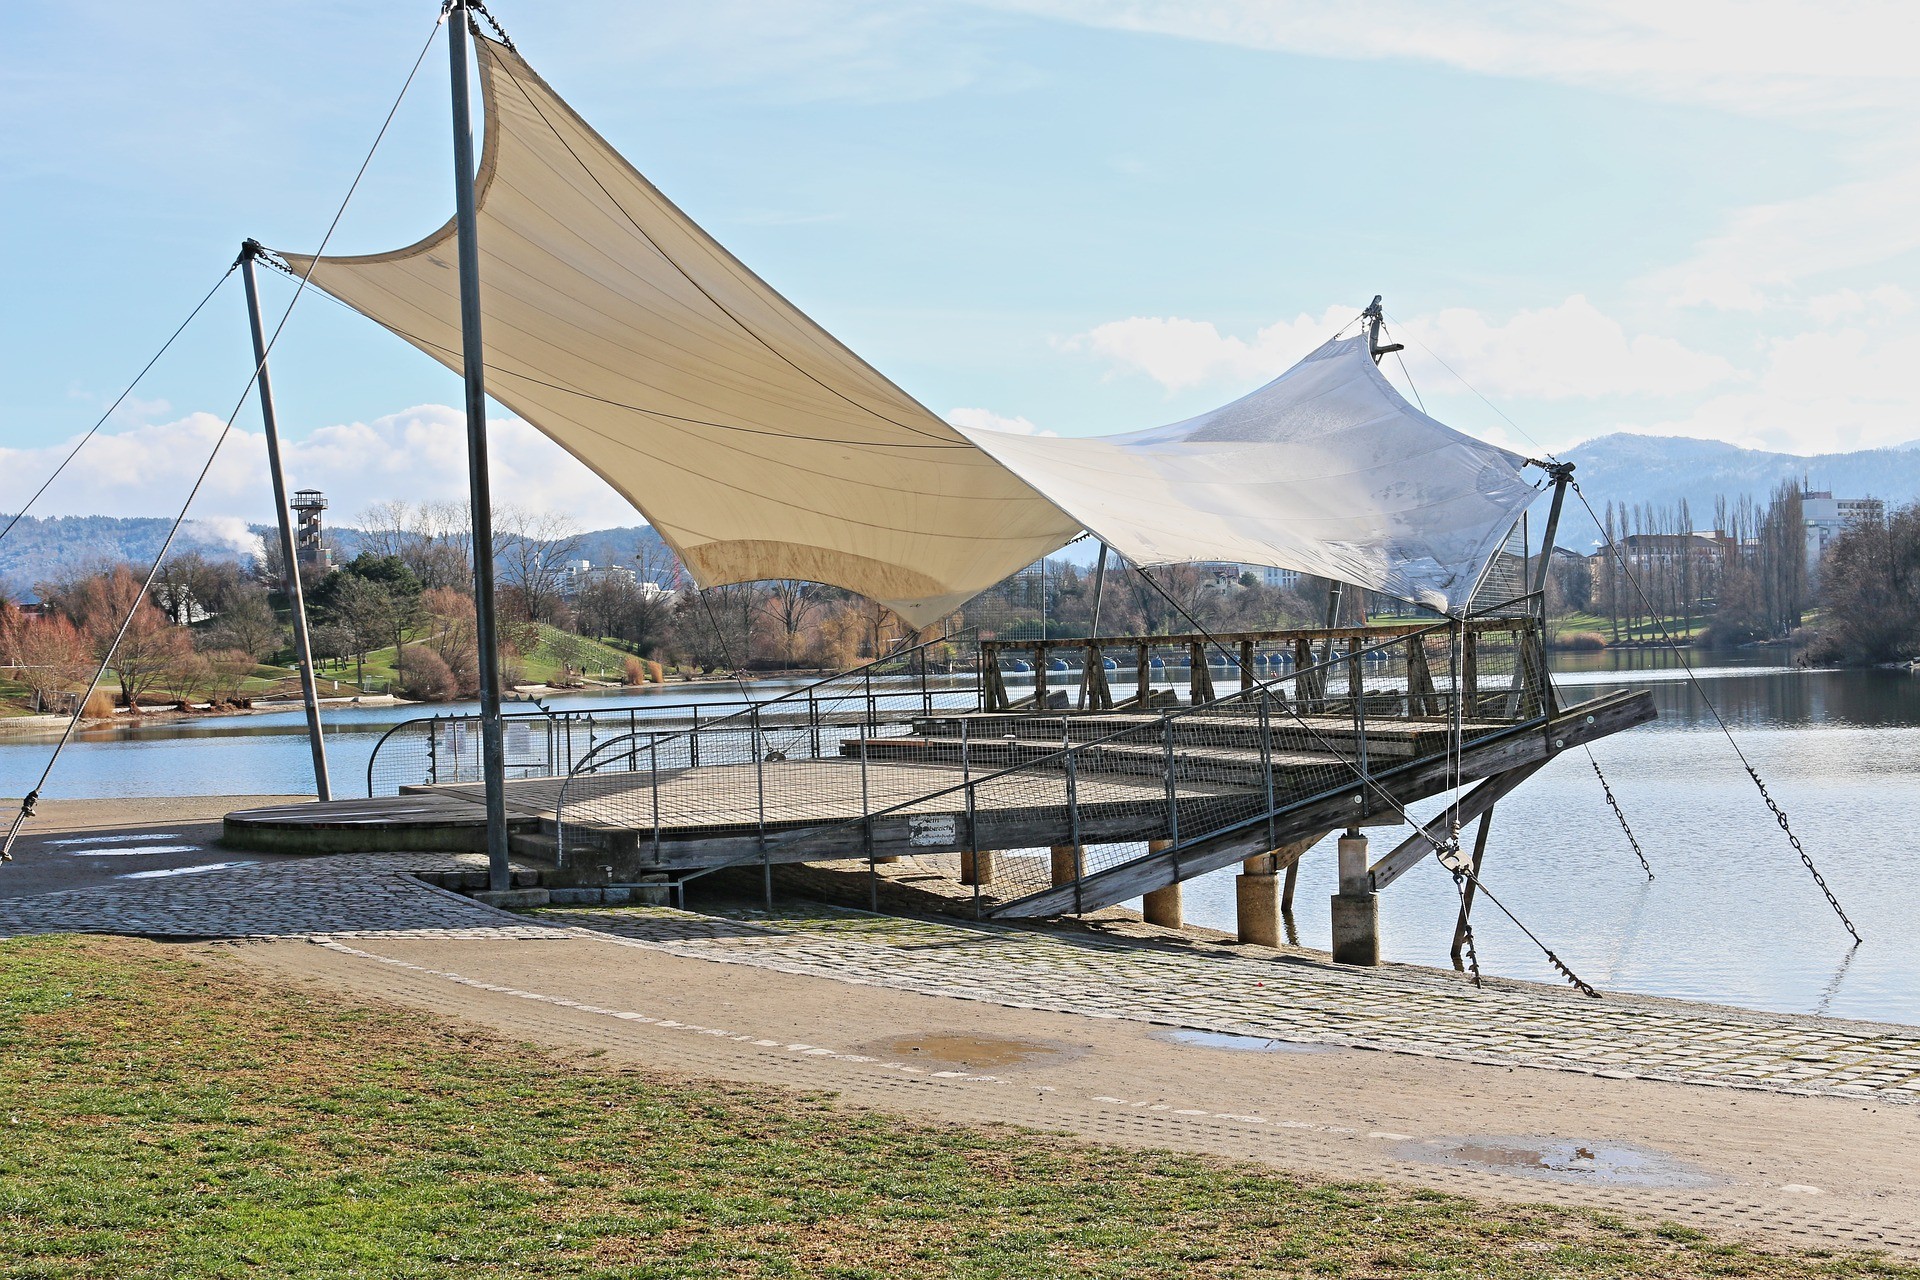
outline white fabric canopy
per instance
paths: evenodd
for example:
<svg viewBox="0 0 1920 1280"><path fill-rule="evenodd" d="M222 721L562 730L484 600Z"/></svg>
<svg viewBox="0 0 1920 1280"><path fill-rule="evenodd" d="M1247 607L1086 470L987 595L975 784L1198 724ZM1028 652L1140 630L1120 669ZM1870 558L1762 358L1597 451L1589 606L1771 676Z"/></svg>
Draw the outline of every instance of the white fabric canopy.
<svg viewBox="0 0 1920 1280"><path fill-rule="evenodd" d="M1409 407L1381 377L1360 340L1330 343L1269 386L1208 415L1158 430L1092 440L1028 437L952 428L871 368L758 278L659 193L504 44L476 39L486 130L476 196L487 391L594 470L646 515L703 586L764 579L802 579L838 585L886 603L915 625L924 625L1090 528L1138 565L1221 559L1303 570L1458 612L1516 513L1533 495L1514 455L1458 434ZM281 256L314 284L458 372L461 346L455 232L452 222L411 247L366 257Z"/></svg>
<svg viewBox="0 0 1920 1280"><path fill-rule="evenodd" d="M800 579L834 584L885 602L919 626L1070 541L1080 526L865 363L743 266L642 177L506 46L476 38L485 114L484 150L477 185L483 332L488 393L566 448L638 507L704 586L761 579ZM462 368L455 233L452 222L412 247L368 257L283 257L313 283L456 371Z"/></svg>
<svg viewBox="0 0 1920 1280"><path fill-rule="evenodd" d="M1037 437L970 429L965 434L1132 561L1142 566L1208 560L1278 566L1364 586L1450 613L1463 612L1482 571L1523 509L1540 491L1523 476L1524 458L1450 429L1407 403L1378 372L1364 336L1331 340L1271 383L1219 409L1172 425L1124 435L1087 439Z"/></svg>

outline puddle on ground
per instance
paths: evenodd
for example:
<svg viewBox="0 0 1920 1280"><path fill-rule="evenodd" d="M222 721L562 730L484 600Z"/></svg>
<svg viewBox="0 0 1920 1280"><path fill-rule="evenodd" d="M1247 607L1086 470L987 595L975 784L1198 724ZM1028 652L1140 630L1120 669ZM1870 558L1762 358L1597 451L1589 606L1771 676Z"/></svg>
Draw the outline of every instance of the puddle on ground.
<svg viewBox="0 0 1920 1280"><path fill-rule="evenodd" d="M1187 1046L1219 1049L1242 1052L1281 1053L1314 1053L1327 1051L1329 1046L1253 1036L1189 1029L1152 1032L1154 1039Z"/></svg>
<svg viewBox="0 0 1920 1280"><path fill-rule="evenodd" d="M979 1069L1018 1066L1041 1060L1066 1057L1069 1051L1065 1047L1037 1040L988 1036L967 1033L927 1032L894 1037L863 1047L863 1051L903 1061L933 1061L944 1065Z"/></svg>
<svg viewBox="0 0 1920 1280"><path fill-rule="evenodd" d="M1532 1137L1465 1137L1411 1141L1394 1148L1400 1158L1552 1181L1660 1188L1709 1186L1720 1180L1661 1152L1629 1144Z"/></svg>

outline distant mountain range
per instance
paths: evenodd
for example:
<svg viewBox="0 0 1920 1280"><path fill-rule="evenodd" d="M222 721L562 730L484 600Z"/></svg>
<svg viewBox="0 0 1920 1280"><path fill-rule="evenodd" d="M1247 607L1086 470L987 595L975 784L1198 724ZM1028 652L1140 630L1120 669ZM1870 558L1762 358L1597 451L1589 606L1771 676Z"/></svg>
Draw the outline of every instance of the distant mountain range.
<svg viewBox="0 0 1920 1280"><path fill-rule="evenodd" d="M1782 481L1801 481L1843 497L1879 497L1894 505L1920 500L1920 440L1898 447L1808 456L1770 452L1699 439L1617 433L1596 438L1566 451L1589 502L1602 513L1607 502L1668 506L1687 499L1697 528L1711 527L1716 497L1764 499ZM23 517L0 545L0 583L14 599L31 598L34 584L118 561L148 562L161 543L170 521L159 517L74 516L43 518ZM645 524L594 530L580 537L576 556L598 563L652 568L662 577L671 561L658 534ZM242 559L258 554L261 538L273 530L231 518L189 520L175 546L211 557ZM1599 542L1599 530L1576 501L1565 510L1557 543L1584 552ZM361 535L350 527L329 529L339 559L350 559L358 550ZM1090 561L1096 544L1089 538L1056 558Z"/></svg>
<svg viewBox="0 0 1920 1280"><path fill-rule="evenodd" d="M11 600L33 600L36 585L122 562L149 565L172 521L160 517L71 516L43 518L23 517L0 544L0 590ZM670 585L672 560L658 534L647 525L600 529L581 536L574 558L650 571L664 585ZM260 555L264 538L278 537L271 526L249 524L236 518L188 520L174 544L175 552L195 551L209 559L246 560ZM330 526L325 533L340 563L351 559L361 550L362 534L349 526ZM0 514L0 528L11 517Z"/></svg>
<svg viewBox="0 0 1920 1280"><path fill-rule="evenodd" d="M1615 433L1585 442L1559 455L1576 466L1576 477L1589 503L1604 515L1606 502L1668 506L1685 498L1697 529L1711 528L1717 496L1735 500L1744 495L1763 501L1782 481L1804 481L1814 490L1831 490L1837 497L1878 497L1895 506L1920 499L1920 440L1889 448L1806 456L1749 449L1714 441ZM1557 542L1572 549L1589 550L1600 540L1600 531L1576 502L1570 502Z"/></svg>

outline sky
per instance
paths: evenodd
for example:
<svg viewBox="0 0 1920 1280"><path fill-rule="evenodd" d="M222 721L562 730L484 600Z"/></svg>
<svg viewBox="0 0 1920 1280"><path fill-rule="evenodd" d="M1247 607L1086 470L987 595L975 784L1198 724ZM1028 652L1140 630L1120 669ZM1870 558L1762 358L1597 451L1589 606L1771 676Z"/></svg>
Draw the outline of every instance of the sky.
<svg viewBox="0 0 1920 1280"><path fill-rule="evenodd" d="M1260 386L1345 324L1378 292L1407 353L1386 372L1441 420L1534 456L1614 431L1693 436L1806 455L1920 441L1920 386L1906 372L1920 339L1920 81L1912 67L1920 10L1911 4L1500 0L706 0L499 0L493 9L527 59L642 171L761 275L920 400L954 421L1079 436L1138 429L1188 417ZM347 254L399 247L437 227L452 211L446 54L433 0L146 5L70 0L0 11L0 510L15 511L229 266L243 237L295 252L317 246L418 53L435 40L328 247ZM312 291L294 310L271 360L291 484L327 489L339 519L380 501L463 497L466 479L458 385L449 372ZM271 519L257 405L239 399L252 363L236 275L34 508L38 514L171 515L231 413L240 413L194 508L203 518ZM632 508L524 423L495 408L496 500L573 514L585 526L637 523ZM262 282L271 319L287 306L292 283L270 274Z"/></svg>

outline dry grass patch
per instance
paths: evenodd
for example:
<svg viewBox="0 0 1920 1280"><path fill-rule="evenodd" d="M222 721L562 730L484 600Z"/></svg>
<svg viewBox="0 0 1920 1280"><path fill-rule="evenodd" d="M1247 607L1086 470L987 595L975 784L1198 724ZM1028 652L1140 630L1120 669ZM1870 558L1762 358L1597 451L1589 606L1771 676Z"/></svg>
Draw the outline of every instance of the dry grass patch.
<svg viewBox="0 0 1920 1280"><path fill-rule="evenodd" d="M378 1276L771 1277L1374 1277L1920 1277L1920 1268L1859 1256L1760 1253L1681 1230L1556 1208L1480 1204L1443 1194L1297 1178L1231 1162L1102 1147L1014 1129L926 1125L836 1106L831 1098L615 1071L398 1010L263 986L234 964L196 961L151 943L112 939L30 939L0 945L0 1275L44 1277Z"/></svg>

